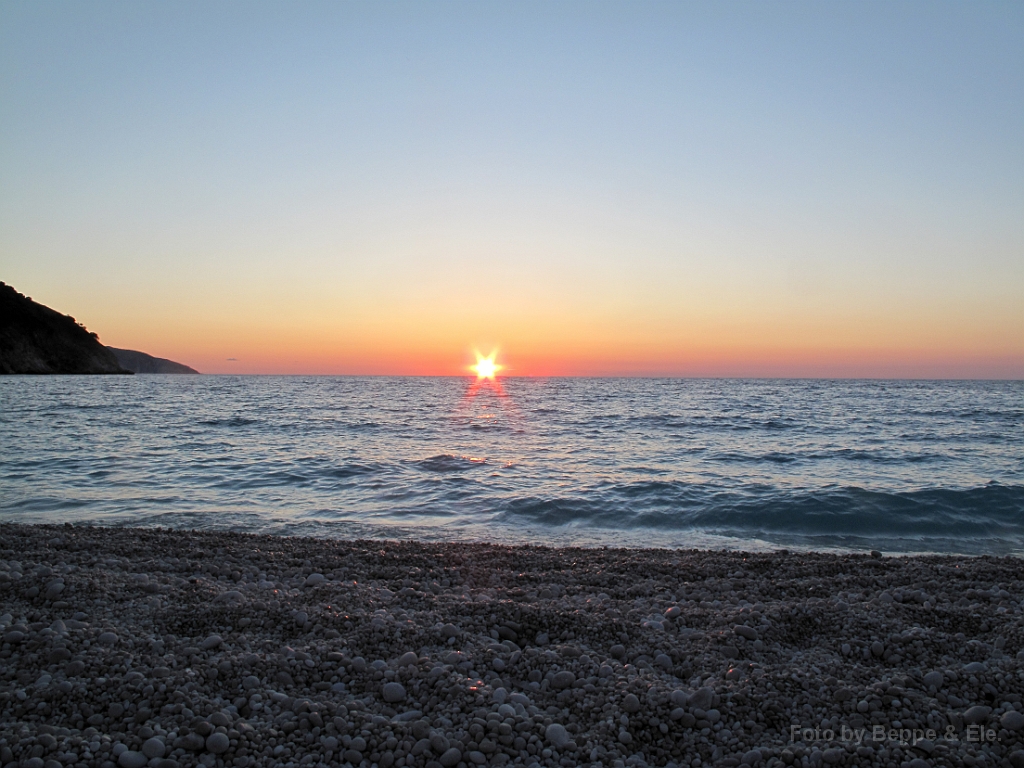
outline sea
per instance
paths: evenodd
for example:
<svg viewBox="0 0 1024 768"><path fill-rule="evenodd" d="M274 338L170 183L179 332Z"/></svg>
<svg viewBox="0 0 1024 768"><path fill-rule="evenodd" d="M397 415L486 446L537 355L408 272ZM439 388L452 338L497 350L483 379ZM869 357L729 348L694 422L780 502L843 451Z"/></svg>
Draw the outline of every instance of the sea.
<svg viewBox="0 0 1024 768"><path fill-rule="evenodd" d="M1005 555L1024 553L1024 381L756 380L639 378L472 378L468 377L136 376L0 377L0 522L151 526L345 538L481 541L551 546L828 550Z"/></svg>

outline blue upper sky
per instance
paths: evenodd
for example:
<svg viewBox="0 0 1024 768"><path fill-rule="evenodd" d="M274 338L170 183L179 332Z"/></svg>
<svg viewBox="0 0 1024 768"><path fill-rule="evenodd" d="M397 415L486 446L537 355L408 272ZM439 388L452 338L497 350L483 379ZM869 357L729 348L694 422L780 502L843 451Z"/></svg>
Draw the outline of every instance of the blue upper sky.
<svg viewBox="0 0 1024 768"><path fill-rule="evenodd" d="M252 362L248 370L439 370L474 345L497 344L526 371L598 372L1024 375L1024 4L927 2L515 3L6 2L0 6L0 279L85 321L109 343L184 357L205 369L235 370L223 358ZM295 351L294 335L320 328ZM274 322L265 315L271 297L280 313Z"/></svg>

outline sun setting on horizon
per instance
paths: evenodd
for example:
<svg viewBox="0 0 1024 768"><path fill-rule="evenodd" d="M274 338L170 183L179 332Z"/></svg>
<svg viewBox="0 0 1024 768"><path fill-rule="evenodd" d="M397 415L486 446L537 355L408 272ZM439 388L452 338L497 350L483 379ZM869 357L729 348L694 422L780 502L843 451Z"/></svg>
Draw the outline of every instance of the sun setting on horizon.
<svg viewBox="0 0 1024 768"><path fill-rule="evenodd" d="M497 374L503 367L495 362L497 351L492 351L489 356L485 357L478 352L475 353L477 359L475 364L469 367L476 374L478 379L482 379L493 380Z"/></svg>

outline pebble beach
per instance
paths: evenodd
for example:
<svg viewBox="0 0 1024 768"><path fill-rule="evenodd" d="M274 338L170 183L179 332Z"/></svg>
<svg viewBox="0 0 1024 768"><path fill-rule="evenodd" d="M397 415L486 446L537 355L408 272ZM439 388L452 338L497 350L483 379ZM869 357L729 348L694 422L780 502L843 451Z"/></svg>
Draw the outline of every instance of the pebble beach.
<svg viewBox="0 0 1024 768"><path fill-rule="evenodd" d="M1024 767L1022 564L1018 558L631 549L333 540L158 529L2 524L0 536L0 765L33 768L76 766L151 768L342 765L354 768L471 768L475 766L770 766L869 765L917 768L933 765Z"/></svg>

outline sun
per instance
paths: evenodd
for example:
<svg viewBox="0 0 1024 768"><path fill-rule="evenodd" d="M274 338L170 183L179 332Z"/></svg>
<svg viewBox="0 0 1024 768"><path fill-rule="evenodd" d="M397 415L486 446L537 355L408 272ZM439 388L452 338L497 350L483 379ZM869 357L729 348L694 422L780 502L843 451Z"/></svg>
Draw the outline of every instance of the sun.
<svg viewBox="0 0 1024 768"><path fill-rule="evenodd" d="M497 374L503 367L495 362L497 352L493 351L489 356L485 357L478 352L476 353L477 362L469 368L476 373L478 379L484 379L493 380Z"/></svg>

